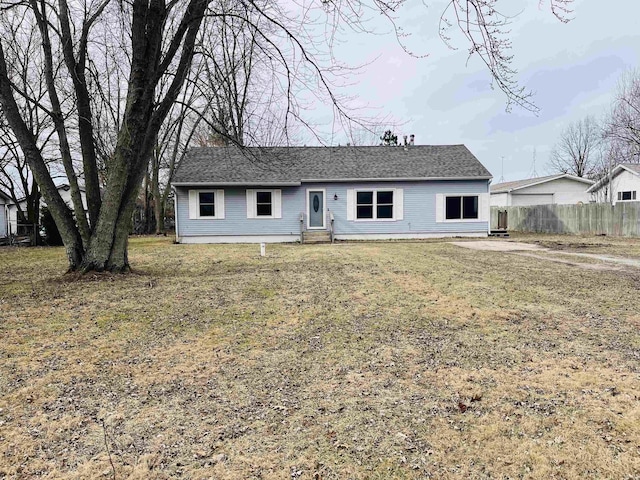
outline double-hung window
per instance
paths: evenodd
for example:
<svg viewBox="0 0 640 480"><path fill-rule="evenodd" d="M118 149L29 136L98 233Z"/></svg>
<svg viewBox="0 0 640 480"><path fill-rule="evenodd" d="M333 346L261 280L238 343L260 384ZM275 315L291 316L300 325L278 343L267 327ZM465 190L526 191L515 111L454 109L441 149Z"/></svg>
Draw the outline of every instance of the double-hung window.
<svg viewBox="0 0 640 480"><path fill-rule="evenodd" d="M208 217L215 217L215 192L211 191L212 192L198 192L199 214L199 218Z"/></svg>
<svg viewBox="0 0 640 480"><path fill-rule="evenodd" d="M212 190L189 190L189 219L201 219L205 220L218 219L225 219L224 190L220 189Z"/></svg>
<svg viewBox="0 0 640 480"><path fill-rule="evenodd" d="M356 219L361 220L390 220L394 218L394 190L364 190L356 192Z"/></svg>
<svg viewBox="0 0 640 480"><path fill-rule="evenodd" d="M273 196L271 191L256 191L256 216L261 217L273 217Z"/></svg>
<svg viewBox="0 0 640 480"><path fill-rule="evenodd" d="M479 197L475 195L473 196L447 196L445 204L445 220L462 220L479 219Z"/></svg>
<svg viewBox="0 0 640 480"><path fill-rule="evenodd" d="M282 191L279 189L246 189L247 218L252 219L277 219L282 218Z"/></svg>

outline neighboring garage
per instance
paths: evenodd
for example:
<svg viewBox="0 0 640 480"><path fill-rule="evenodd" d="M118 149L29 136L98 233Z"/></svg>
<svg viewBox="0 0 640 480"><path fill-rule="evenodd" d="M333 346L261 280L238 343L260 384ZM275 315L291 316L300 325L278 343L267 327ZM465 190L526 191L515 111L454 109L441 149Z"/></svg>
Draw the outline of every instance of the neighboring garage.
<svg viewBox="0 0 640 480"><path fill-rule="evenodd" d="M545 205L554 203L554 194L550 193L543 194L511 194L511 206L539 205Z"/></svg>
<svg viewBox="0 0 640 480"><path fill-rule="evenodd" d="M590 202L590 194L586 191L594 182L590 180L566 174L560 174L551 176L534 178L511 182L500 183L491 186L491 206L514 206L585 203Z"/></svg>

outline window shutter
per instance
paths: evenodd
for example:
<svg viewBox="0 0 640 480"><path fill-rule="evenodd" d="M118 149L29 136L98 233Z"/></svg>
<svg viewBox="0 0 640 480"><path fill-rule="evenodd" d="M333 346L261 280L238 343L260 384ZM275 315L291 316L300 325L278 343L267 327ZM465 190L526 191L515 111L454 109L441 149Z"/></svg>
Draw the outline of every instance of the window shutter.
<svg viewBox="0 0 640 480"><path fill-rule="evenodd" d="M253 189L247 189L246 192L247 215L247 219L255 218L256 205L255 204L255 193Z"/></svg>
<svg viewBox="0 0 640 480"><path fill-rule="evenodd" d="M395 220L403 220L404 216L404 206L403 189L395 189L394 196Z"/></svg>
<svg viewBox="0 0 640 480"><path fill-rule="evenodd" d="M197 219L199 215L198 214L198 190L188 190L189 200L189 219Z"/></svg>
<svg viewBox="0 0 640 480"><path fill-rule="evenodd" d="M479 221L489 221L490 208L489 205L489 193L484 193L479 195L479 206L480 210L479 215Z"/></svg>
<svg viewBox="0 0 640 480"><path fill-rule="evenodd" d="M355 208L356 210L355 201L355 190L353 189L347 189L347 221L351 221L355 220Z"/></svg>
<svg viewBox="0 0 640 480"><path fill-rule="evenodd" d="M282 218L282 194L281 196L282 191L279 189L277 189L273 191L273 202L274 214L274 218Z"/></svg>
<svg viewBox="0 0 640 480"><path fill-rule="evenodd" d="M216 208L216 218L223 219L225 218L225 198L223 189L216 190L215 210Z"/></svg>
<svg viewBox="0 0 640 480"><path fill-rule="evenodd" d="M444 222L445 212L445 205L444 198L445 198L443 194L436 194L436 221L437 223Z"/></svg>
<svg viewBox="0 0 640 480"><path fill-rule="evenodd" d="M632 194L632 199L635 200L636 200L636 191L633 191Z"/></svg>
<svg viewBox="0 0 640 480"><path fill-rule="evenodd" d="M618 200L622 200L622 193L620 190L617 194L617 198Z"/></svg>

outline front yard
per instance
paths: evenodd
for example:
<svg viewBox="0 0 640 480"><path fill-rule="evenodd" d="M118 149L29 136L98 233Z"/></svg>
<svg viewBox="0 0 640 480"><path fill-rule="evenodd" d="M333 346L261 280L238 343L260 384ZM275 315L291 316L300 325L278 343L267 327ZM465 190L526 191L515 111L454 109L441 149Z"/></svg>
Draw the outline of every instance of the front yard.
<svg viewBox="0 0 640 480"><path fill-rule="evenodd" d="M266 258L259 258L259 246L173 245L169 239L132 239L130 257L136 273L126 276L88 275L79 280L65 277L64 250L0 248L0 478L192 478L273 479L412 478L640 478L640 268L618 265L612 269L580 267L604 263L597 259L576 257L569 263L557 263L557 252L534 256L466 249L443 242L338 244L331 246L268 245ZM517 239L561 250L640 259L640 240L600 238L523 236Z"/></svg>

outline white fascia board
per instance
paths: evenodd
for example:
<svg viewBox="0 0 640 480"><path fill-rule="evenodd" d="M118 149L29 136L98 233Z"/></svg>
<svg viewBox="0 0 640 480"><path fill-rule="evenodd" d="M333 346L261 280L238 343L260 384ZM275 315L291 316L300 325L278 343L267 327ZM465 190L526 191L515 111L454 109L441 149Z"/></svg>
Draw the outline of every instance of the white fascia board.
<svg viewBox="0 0 640 480"><path fill-rule="evenodd" d="M535 182L531 183L529 183L506 190L504 191L508 193L509 193L522 189L527 188L545 183L559 179L564 177L564 174L561 174L550 178Z"/></svg>
<svg viewBox="0 0 640 480"><path fill-rule="evenodd" d="M342 178L336 179L332 178L320 179L301 179L302 183L348 183L369 182L405 182L428 181L449 181L472 180L491 180L493 176L468 176L466 177L419 177L397 178Z"/></svg>
<svg viewBox="0 0 640 480"><path fill-rule="evenodd" d="M570 174L565 174L560 178L567 178L584 183L586 183L592 185L596 182L593 180L582 177L575 176Z"/></svg>
<svg viewBox="0 0 640 480"><path fill-rule="evenodd" d="M640 173L637 172L629 168L625 165L618 165L621 167L625 170L633 174L633 175L640 176Z"/></svg>
<svg viewBox="0 0 640 480"><path fill-rule="evenodd" d="M346 183L369 182L406 182L429 181L457 181L480 180L492 180L493 176L464 176L462 177L417 177L395 178L336 178L303 179L299 182L172 182L173 187L226 186L234 186L238 187L247 186L262 186L266 187L287 186L299 186L303 183Z"/></svg>
<svg viewBox="0 0 640 480"><path fill-rule="evenodd" d="M597 182L587 189L587 193L593 192L598 190L602 187L609 182L609 174L607 174ZM628 171L636 175L639 175L635 172L627 168L622 165L618 165L613 168L610 175L612 179L616 177L622 170Z"/></svg>
<svg viewBox="0 0 640 480"><path fill-rule="evenodd" d="M215 187L232 186L236 187L253 186L275 187L280 186L300 186L301 182L172 182L171 185L175 187L200 187L204 186L209 187Z"/></svg>

